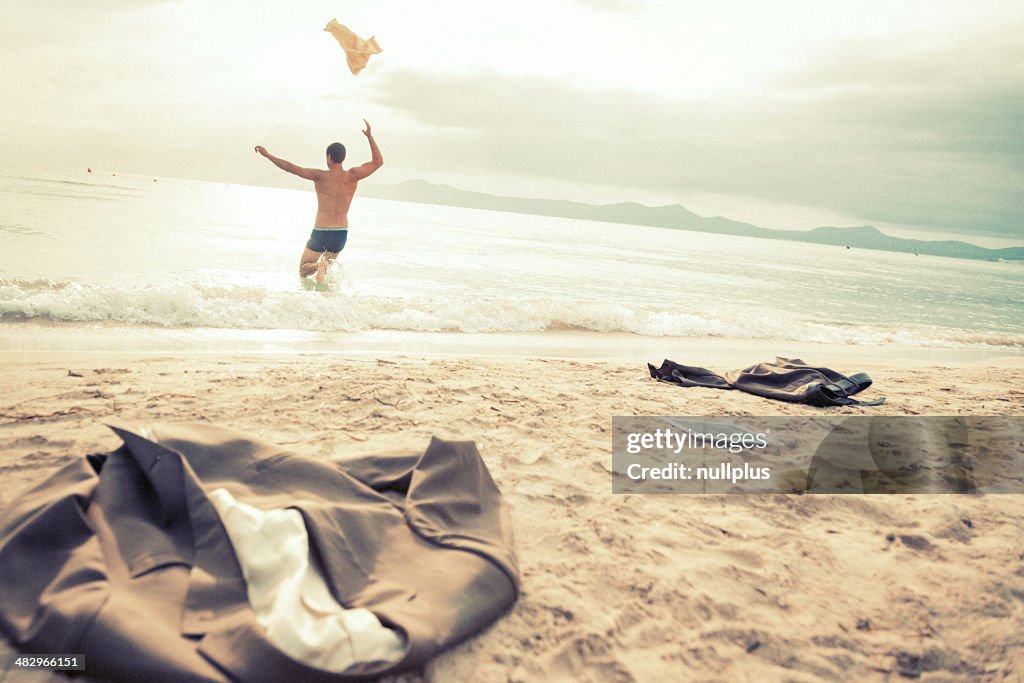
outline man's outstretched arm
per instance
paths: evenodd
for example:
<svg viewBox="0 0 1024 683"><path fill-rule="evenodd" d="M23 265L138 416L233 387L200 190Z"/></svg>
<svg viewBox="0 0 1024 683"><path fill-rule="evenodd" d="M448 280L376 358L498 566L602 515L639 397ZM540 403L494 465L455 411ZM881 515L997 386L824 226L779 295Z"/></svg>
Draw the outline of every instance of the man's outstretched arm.
<svg viewBox="0 0 1024 683"><path fill-rule="evenodd" d="M308 180L314 180L317 169L305 168L301 167L286 160L276 157L268 152L264 146L256 145L255 151L265 157L280 169Z"/></svg>
<svg viewBox="0 0 1024 683"><path fill-rule="evenodd" d="M379 148L373 136L370 125L364 118L366 129L362 131L368 140L372 157L370 161L351 169L351 172L360 180L372 174L383 165L383 158Z"/></svg>

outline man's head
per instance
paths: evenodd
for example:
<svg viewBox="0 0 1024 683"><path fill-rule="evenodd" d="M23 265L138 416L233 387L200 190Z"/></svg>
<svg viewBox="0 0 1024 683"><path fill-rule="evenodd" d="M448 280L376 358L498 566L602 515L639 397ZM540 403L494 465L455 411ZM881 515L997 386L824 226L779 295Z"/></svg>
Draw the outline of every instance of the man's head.
<svg viewBox="0 0 1024 683"><path fill-rule="evenodd" d="M345 146L338 142L334 142L329 145L326 150L327 159L330 163L339 164L344 161L346 154Z"/></svg>

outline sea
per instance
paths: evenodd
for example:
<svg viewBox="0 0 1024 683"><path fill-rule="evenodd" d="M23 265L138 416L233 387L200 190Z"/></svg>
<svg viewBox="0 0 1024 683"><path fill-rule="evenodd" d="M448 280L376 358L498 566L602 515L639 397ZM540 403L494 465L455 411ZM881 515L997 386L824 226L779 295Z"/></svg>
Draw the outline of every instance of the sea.
<svg viewBox="0 0 1024 683"><path fill-rule="evenodd" d="M664 346L670 340L746 340L781 350L795 342L909 349L972 349L1024 353L1024 264L976 261L383 200L357 196L351 208L349 241L323 287L298 277L298 261L316 210L315 194L305 191L135 175L99 170L0 167L0 350L49 349L312 349L324 351L392 344L415 338L434 352L486 343L491 338L543 350L546 339L582 339L585 347Z"/></svg>

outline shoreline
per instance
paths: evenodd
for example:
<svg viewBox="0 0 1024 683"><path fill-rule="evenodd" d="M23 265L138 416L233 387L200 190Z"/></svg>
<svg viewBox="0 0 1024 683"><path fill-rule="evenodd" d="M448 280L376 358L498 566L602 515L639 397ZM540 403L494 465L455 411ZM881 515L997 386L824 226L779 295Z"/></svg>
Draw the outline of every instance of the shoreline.
<svg viewBox="0 0 1024 683"><path fill-rule="evenodd" d="M0 323L0 360L35 354L123 354L145 356L172 354L246 356L322 355L336 357L471 358L518 359L541 358L659 364L664 359L721 370L744 367L780 356L826 365L850 364L877 367L906 367L924 364L959 367L995 366L1024 369L1024 347L961 347L957 348L848 344L720 337L654 337L632 334L565 330L521 333L414 332L379 330L357 333L329 333L294 330L250 330L211 328L156 328L76 324Z"/></svg>

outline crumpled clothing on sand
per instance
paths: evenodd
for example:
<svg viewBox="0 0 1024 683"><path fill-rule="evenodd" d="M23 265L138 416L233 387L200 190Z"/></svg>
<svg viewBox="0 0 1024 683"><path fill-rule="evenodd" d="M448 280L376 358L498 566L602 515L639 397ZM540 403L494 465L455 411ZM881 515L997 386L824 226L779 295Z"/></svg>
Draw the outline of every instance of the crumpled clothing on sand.
<svg viewBox="0 0 1024 683"><path fill-rule="evenodd" d="M381 49L372 35L367 41L361 38L345 26L338 23L336 19L331 19L325 27L324 31L331 33L345 51L348 65L352 74L357 75L366 66L371 55L381 53Z"/></svg>

